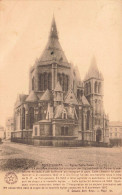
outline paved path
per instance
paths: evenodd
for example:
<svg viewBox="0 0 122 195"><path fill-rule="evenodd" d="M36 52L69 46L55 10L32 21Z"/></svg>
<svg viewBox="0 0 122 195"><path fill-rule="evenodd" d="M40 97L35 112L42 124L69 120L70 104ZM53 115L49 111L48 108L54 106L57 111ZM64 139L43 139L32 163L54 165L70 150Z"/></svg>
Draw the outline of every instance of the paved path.
<svg viewBox="0 0 122 195"><path fill-rule="evenodd" d="M6 167L6 162L8 162L9 166L16 158L16 164L20 164L21 160L24 164L28 164L31 162L32 165L37 167L41 167L43 163L44 164L62 164L63 166L67 166L71 164L73 165L74 164L78 165L79 164L97 167L98 168L107 168L105 167L111 168L118 167L122 167L121 155L122 153L122 148L100 148L90 147L70 148L64 148L44 147L38 147L27 145L15 143L8 142L4 142L4 143L0 145L0 160L1 164L0 165L6 168L8 165Z"/></svg>

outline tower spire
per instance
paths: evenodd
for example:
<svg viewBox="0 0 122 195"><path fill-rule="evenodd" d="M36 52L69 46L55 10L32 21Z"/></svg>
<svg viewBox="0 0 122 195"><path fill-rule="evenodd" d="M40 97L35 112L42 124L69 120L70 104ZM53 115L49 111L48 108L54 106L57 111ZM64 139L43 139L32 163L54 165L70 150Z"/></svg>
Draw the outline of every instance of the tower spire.
<svg viewBox="0 0 122 195"><path fill-rule="evenodd" d="M55 20L54 13L53 16L51 27L49 38L53 38L58 39L58 34Z"/></svg>

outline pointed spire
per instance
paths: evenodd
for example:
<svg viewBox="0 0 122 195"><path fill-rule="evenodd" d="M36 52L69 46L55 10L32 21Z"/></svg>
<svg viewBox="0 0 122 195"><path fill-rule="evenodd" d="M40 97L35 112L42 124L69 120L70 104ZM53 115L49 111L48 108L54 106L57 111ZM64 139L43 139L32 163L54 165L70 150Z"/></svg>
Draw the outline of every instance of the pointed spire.
<svg viewBox="0 0 122 195"><path fill-rule="evenodd" d="M52 62L56 61L62 65L64 64L65 66L70 67L70 64L69 64L64 52L62 49L62 48L59 42L57 29L55 19L53 15L53 18L50 32L48 42L40 58L39 57L39 61L38 64L41 65L41 64L44 65L49 65L49 63L54 63Z"/></svg>
<svg viewBox="0 0 122 195"><path fill-rule="evenodd" d="M39 100L38 97L34 91L32 90L29 95L26 99L26 102L35 102Z"/></svg>
<svg viewBox="0 0 122 195"><path fill-rule="evenodd" d="M53 38L58 39L58 34L55 20L54 13L53 16L51 27L49 38Z"/></svg>
<svg viewBox="0 0 122 195"><path fill-rule="evenodd" d="M95 56L93 56L91 61L91 65L89 70L91 70L95 72L97 72L95 71L99 72L96 60Z"/></svg>
<svg viewBox="0 0 122 195"><path fill-rule="evenodd" d="M94 78L103 80L103 77L98 68L95 56L92 57L92 58L90 67L87 74L86 75L85 80L87 80L91 78Z"/></svg>
<svg viewBox="0 0 122 195"><path fill-rule="evenodd" d="M64 103L69 104L79 105L78 104L77 98L76 98L74 93L72 89L70 89L67 93L67 95L66 95Z"/></svg>
<svg viewBox="0 0 122 195"><path fill-rule="evenodd" d="M52 93L47 89L43 94L41 98L40 97L40 101L50 101L52 98Z"/></svg>

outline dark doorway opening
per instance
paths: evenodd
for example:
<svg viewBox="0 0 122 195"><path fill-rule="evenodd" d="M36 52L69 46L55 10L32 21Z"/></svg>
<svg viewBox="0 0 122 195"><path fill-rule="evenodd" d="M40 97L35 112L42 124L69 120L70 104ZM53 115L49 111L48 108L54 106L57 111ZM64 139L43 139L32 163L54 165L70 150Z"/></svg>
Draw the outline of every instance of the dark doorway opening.
<svg viewBox="0 0 122 195"><path fill-rule="evenodd" d="M101 129L98 129L96 132L96 142L100 142L102 137L102 133Z"/></svg>

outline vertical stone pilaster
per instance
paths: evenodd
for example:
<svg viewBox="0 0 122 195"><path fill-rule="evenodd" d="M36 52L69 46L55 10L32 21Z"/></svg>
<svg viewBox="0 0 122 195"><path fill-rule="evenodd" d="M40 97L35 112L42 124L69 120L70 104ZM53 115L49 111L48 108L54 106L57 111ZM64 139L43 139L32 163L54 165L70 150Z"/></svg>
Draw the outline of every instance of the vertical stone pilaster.
<svg viewBox="0 0 122 195"><path fill-rule="evenodd" d="M53 136L56 136L56 127L54 122L53 127Z"/></svg>
<svg viewBox="0 0 122 195"><path fill-rule="evenodd" d="M52 90L54 90L56 86L57 82L57 64L52 64Z"/></svg>

